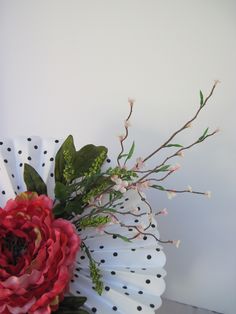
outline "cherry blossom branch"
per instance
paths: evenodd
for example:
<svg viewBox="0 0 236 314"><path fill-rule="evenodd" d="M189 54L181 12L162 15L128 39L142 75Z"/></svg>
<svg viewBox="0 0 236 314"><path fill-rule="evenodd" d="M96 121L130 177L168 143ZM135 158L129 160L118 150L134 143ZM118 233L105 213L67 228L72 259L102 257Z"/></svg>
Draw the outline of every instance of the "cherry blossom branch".
<svg viewBox="0 0 236 314"><path fill-rule="evenodd" d="M219 82L220 81L216 80L209 94L205 99L203 103L199 108L193 117L188 121L179 129L170 136L168 140L163 143L162 145L149 155L148 156L144 158L143 162L145 162L155 155L156 154L162 149L166 147L167 143L168 145L172 139L179 133L190 126L191 126L191 124L198 116L200 112L207 103L208 101L211 97L212 96L216 86Z"/></svg>
<svg viewBox="0 0 236 314"><path fill-rule="evenodd" d="M123 135L120 136L120 140L121 150L117 158L117 162L119 166L121 166L120 163L120 157L121 159L123 152L124 154L124 142L128 137L129 133L128 129L129 125L129 120L132 114L133 110L134 101L133 99L129 99L128 101L130 106L130 111L127 118L125 120L125 133L124 137Z"/></svg>
<svg viewBox="0 0 236 314"><path fill-rule="evenodd" d="M151 174L159 170L157 169L159 168L164 165L165 165L168 160L179 155L182 151L189 149L198 144L204 141L209 137L213 136L214 135L218 132L218 129L207 135L201 140L199 139L194 142L191 144L185 147L183 147L178 150L173 154L165 158L163 162L155 167L151 170L145 174L145 175L138 179L135 183L138 183L142 181L146 178ZM173 172L172 170L171 173Z"/></svg>

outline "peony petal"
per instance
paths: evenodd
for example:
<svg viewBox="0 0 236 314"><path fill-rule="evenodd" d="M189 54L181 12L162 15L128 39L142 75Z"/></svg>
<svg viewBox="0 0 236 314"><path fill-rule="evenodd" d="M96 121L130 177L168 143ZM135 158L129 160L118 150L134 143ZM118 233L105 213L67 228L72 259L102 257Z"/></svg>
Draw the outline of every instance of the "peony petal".
<svg viewBox="0 0 236 314"><path fill-rule="evenodd" d="M36 301L36 300L37 299L33 298L22 307L14 307L7 305L8 308L11 314L16 314L27 313Z"/></svg>

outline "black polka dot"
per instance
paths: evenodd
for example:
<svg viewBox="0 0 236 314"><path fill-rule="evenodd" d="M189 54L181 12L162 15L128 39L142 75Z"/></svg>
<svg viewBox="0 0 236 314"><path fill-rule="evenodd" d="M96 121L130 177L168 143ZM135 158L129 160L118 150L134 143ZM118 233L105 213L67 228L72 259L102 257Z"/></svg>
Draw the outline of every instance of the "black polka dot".
<svg viewBox="0 0 236 314"><path fill-rule="evenodd" d="M104 290L105 289L107 291L111 290L110 289L110 287L109 286L105 286Z"/></svg>
<svg viewBox="0 0 236 314"><path fill-rule="evenodd" d="M161 248L156 248L156 252L157 250L159 253L160 249Z"/></svg>
<svg viewBox="0 0 236 314"><path fill-rule="evenodd" d="M50 161L54 161L54 158L52 157L51 156Z"/></svg>
<svg viewBox="0 0 236 314"><path fill-rule="evenodd" d="M42 166L43 168L45 165L45 163L43 163Z"/></svg>
<svg viewBox="0 0 236 314"><path fill-rule="evenodd" d="M120 209L124 209L124 206L121 206Z"/></svg>
<svg viewBox="0 0 236 314"><path fill-rule="evenodd" d="M131 295L127 292L123 293L128 296Z"/></svg>
<svg viewBox="0 0 236 314"><path fill-rule="evenodd" d="M59 140L55 140L55 143L59 143Z"/></svg>
<svg viewBox="0 0 236 314"><path fill-rule="evenodd" d="M17 189L20 190L20 186L17 186Z"/></svg>
<svg viewBox="0 0 236 314"><path fill-rule="evenodd" d="M126 198L125 201L128 201L129 199L130 198Z"/></svg>
<svg viewBox="0 0 236 314"><path fill-rule="evenodd" d="M82 255L80 258L82 260L86 259L84 258L86 257Z"/></svg>
<svg viewBox="0 0 236 314"><path fill-rule="evenodd" d="M117 307L115 306L112 307L113 311L117 311Z"/></svg>
<svg viewBox="0 0 236 314"><path fill-rule="evenodd" d="M2 193L4 196L6 194L4 190L3 189Z"/></svg>
<svg viewBox="0 0 236 314"><path fill-rule="evenodd" d="M127 289L127 286L124 286L121 288L126 289Z"/></svg>
<svg viewBox="0 0 236 314"><path fill-rule="evenodd" d="M74 281L72 278L71 280L72 284Z"/></svg>
<svg viewBox="0 0 236 314"><path fill-rule="evenodd" d="M115 271L111 271L111 275L115 275L117 273Z"/></svg>
<svg viewBox="0 0 236 314"><path fill-rule="evenodd" d="M146 284L150 284L151 282L148 278L146 281Z"/></svg>
<svg viewBox="0 0 236 314"><path fill-rule="evenodd" d="M140 306L138 306L137 309L138 311L142 311L142 307Z"/></svg>
<svg viewBox="0 0 236 314"><path fill-rule="evenodd" d="M38 146L36 145L35 144L34 149L38 149Z"/></svg>
<svg viewBox="0 0 236 314"><path fill-rule="evenodd" d="M96 313L97 311L98 310L94 307L91 309L93 313Z"/></svg>
<svg viewBox="0 0 236 314"><path fill-rule="evenodd" d="M130 270L131 273L135 273L135 271L134 270Z"/></svg>
<svg viewBox="0 0 236 314"><path fill-rule="evenodd" d="M118 238L117 237L114 233L112 237L114 238L112 239L114 239Z"/></svg>
<svg viewBox="0 0 236 314"><path fill-rule="evenodd" d="M100 260L101 263L105 263L105 260L103 259Z"/></svg>
<svg viewBox="0 0 236 314"><path fill-rule="evenodd" d="M79 294L80 294L80 291L76 290L76 293Z"/></svg>
<svg viewBox="0 0 236 314"><path fill-rule="evenodd" d="M27 141L31 141L31 138L27 138Z"/></svg>
<svg viewBox="0 0 236 314"><path fill-rule="evenodd" d="M138 291L139 294L143 294L143 291L139 290L141 291Z"/></svg>
<svg viewBox="0 0 236 314"><path fill-rule="evenodd" d="M161 274L157 274L157 276L156 274L157 278L161 278Z"/></svg>
<svg viewBox="0 0 236 314"><path fill-rule="evenodd" d="M102 245L98 247L101 249L103 249L105 247Z"/></svg>
<svg viewBox="0 0 236 314"><path fill-rule="evenodd" d="M5 161L3 162L8 163L8 160L6 159L3 160Z"/></svg>
<svg viewBox="0 0 236 314"><path fill-rule="evenodd" d="M144 235L143 240L147 240L147 236L145 236Z"/></svg>
<svg viewBox="0 0 236 314"><path fill-rule="evenodd" d="M137 223L140 221L137 219L136 218L134 222Z"/></svg>
<svg viewBox="0 0 236 314"><path fill-rule="evenodd" d="M151 227L154 228L156 227L155 224L151 224Z"/></svg>
<svg viewBox="0 0 236 314"><path fill-rule="evenodd" d="M114 257L118 256L118 254L119 253L115 252L113 254Z"/></svg>
<svg viewBox="0 0 236 314"><path fill-rule="evenodd" d="M10 153L11 149L10 146L9 148L8 146L7 151L9 151Z"/></svg>
<svg viewBox="0 0 236 314"><path fill-rule="evenodd" d="M1 140L0 145L3 145L3 142Z"/></svg>
<svg viewBox="0 0 236 314"><path fill-rule="evenodd" d="M111 161L108 157L106 161L109 163L111 162Z"/></svg>
<svg viewBox="0 0 236 314"><path fill-rule="evenodd" d="M12 176L12 178L16 177L13 175L15 174L10 175Z"/></svg>
<svg viewBox="0 0 236 314"><path fill-rule="evenodd" d="M22 167L23 165L23 163L21 163L20 162L19 167Z"/></svg>
<svg viewBox="0 0 236 314"><path fill-rule="evenodd" d="M141 269L145 271L146 269L147 268L143 268Z"/></svg>
<svg viewBox="0 0 236 314"><path fill-rule="evenodd" d="M154 304L150 304L150 307L153 308L156 306Z"/></svg>
<svg viewBox="0 0 236 314"><path fill-rule="evenodd" d="M149 260L153 257L151 255L147 255L147 259Z"/></svg>
<svg viewBox="0 0 236 314"><path fill-rule="evenodd" d="M44 154L47 154L47 151L45 149Z"/></svg>
<svg viewBox="0 0 236 314"><path fill-rule="evenodd" d="M80 277L76 274L73 275L77 278Z"/></svg>
<svg viewBox="0 0 236 314"><path fill-rule="evenodd" d="M19 149L18 154L22 154L22 151L20 150Z"/></svg>
<svg viewBox="0 0 236 314"><path fill-rule="evenodd" d="M50 173L50 177L54 177L54 174L52 173Z"/></svg>
<svg viewBox="0 0 236 314"><path fill-rule="evenodd" d="M76 268L76 271L80 271L80 268Z"/></svg>
<svg viewBox="0 0 236 314"><path fill-rule="evenodd" d="M32 158L29 156L27 159L30 161Z"/></svg>
<svg viewBox="0 0 236 314"><path fill-rule="evenodd" d="M134 248L132 248L131 251L136 251L136 249Z"/></svg>

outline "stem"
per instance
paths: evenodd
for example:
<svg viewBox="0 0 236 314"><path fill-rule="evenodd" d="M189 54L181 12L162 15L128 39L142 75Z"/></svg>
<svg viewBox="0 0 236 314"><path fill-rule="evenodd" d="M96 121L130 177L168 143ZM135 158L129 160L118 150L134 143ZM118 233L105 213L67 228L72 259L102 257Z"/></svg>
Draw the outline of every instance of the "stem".
<svg viewBox="0 0 236 314"><path fill-rule="evenodd" d="M199 108L193 117L188 121L179 129L171 135L169 139L165 142L158 148L153 152L151 154L144 158L143 162L145 162L152 157L158 152L166 146L175 136L186 128L196 119L200 112L206 104L213 94L215 88L218 82L219 81L215 81L215 82L209 94L204 101L203 105L199 107Z"/></svg>

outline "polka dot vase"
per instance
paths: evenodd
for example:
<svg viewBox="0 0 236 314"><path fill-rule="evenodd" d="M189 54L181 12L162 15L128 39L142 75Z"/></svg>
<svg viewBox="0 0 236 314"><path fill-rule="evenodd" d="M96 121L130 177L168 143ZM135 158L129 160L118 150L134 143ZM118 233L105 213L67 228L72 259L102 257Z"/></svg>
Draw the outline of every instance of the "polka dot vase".
<svg viewBox="0 0 236 314"><path fill-rule="evenodd" d="M153 236L159 238L156 222L154 218L142 214L149 211L148 206L135 190L130 190L113 206L121 212L118 217L120 221L131 226L143 226L146 235L140 236L129 242L125 241L114 235L98 232L93 228L89 228L84 231L79 230L80 236L85 242L95 260L99 263L104 285L104 290L101 296L95 291L89 273L89 262L87 256L82 252L78 252L74 275L71 281L70 290L71 294L78 296L87 296L85 307L90 313L105 314L115 313L120 314L133 314L138 313L153 314L161 305L161 296L165 289L164 277L166 273L164 267L166 259L161 247ZM47 185L49 196L53 198L54 182L54 161L56 153L63 141L55 139L46 139L34 136L34 137L0 140L0 206L4 206L6 201L26 189L23 178L23 164L27 163L33 166L41 176ZM138 233L135 228L123 228L118 224L112 224L105 229L109 233L117 233L130 238ZM121 213L135 210L138 215L125 215Z"/></svg>

